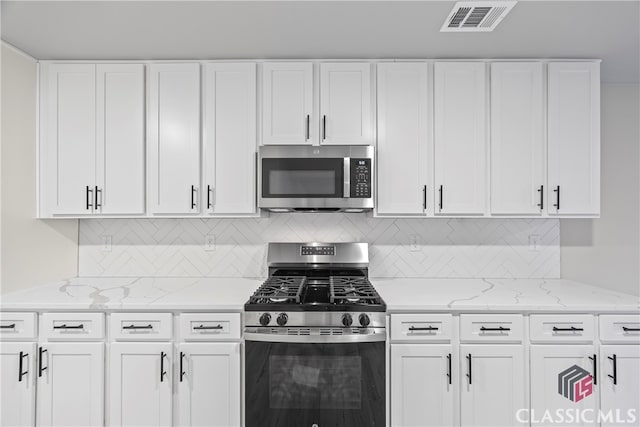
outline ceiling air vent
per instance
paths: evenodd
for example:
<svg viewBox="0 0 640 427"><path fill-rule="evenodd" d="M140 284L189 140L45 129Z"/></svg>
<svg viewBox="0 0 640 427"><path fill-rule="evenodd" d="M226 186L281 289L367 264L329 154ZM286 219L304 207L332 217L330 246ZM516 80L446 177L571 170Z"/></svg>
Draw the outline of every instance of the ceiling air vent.
<svg viewBox="0 0 640 427"><path fill-rule="evenodd" d="M491 32L501 22L517 2L515 1L497 1L487 2L476 1L472 2L457 2L440 30L442 32Z"/></svg>

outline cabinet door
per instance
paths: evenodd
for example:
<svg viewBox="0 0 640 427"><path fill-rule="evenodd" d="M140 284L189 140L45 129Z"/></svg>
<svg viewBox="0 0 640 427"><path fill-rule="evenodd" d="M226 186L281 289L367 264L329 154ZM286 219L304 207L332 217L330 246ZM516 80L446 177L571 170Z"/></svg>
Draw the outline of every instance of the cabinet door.
<svg viewBox="0 0 640 427"><path fill-rule="evenodd" d="M517 420L517 410L526 408L525 389L525 378L526 366L524 360L524 351L522 345L462 345L460 349L461 407L461 426L509 426L524 425Z"/></svg>
<svg viewBox="0 0 640 427"><path fill-rule="evenodd" d="M40 193L45 199L43 208L51 214L91 214L93 207L93 194L95 183L96 125L95 64L47 64L41 68L41 160L42 164Z"/></svg>
<svg viewBox="0 0 640 427"><path fill-rule="evenodd" d="M600 210L600 69L599 63L560 62L548 64L548 180L550 188L548 194L549 213L557 215L598 215Z"/></svg>
<svg viewBox="0 0 640 427"><path fill-rule="evenodd" d="M377 213L382 214L423 214L427 212L433 212L431 200L427 204L427 194L431 192L430 174L432 162L429 147L430 143L428 117L429 92L428 87L428 69L426 63L386 63L377 65L377 87L378 137L377 150L378 182Z"/></svg>
<svg viewBox="0 0 640 427"><path fill-rule="evenodd" d="M34 343L18 343L0 342L0 395L2 399L0 414L0 426L6 427L27 426L34 426L35 404L35 398L34 363L36 351Z"/></svg>
<svg viewBox="0 0 640 427"><path fill-rule="evenodd" d="M595 415L598 406L597 401L597 387L593 378L594 364L595 348L590 345L558 345L554 346L532 345L531 350L531 413L541 420L546 411L553 415L558 411L593 411ZM594 423L586 424L580 421L587 421L596 417L587 417L587 420L577 420L574 425L597 425ZM546 423L541 422L535 425L557 425L558 421Z"/></svg>
<svg viewBox="0 0 640 427"><path fill-rule="evenodd" d="M38 375L37 404L37 426L104 426L104 343L42 343L40 349L40 356L42 360L38 362L44 369L42 375Z"/></svg>
<svg viewBox="0 0 640 427"><path fill-rule="evenodd" d="M145 107L144 86L144 64L97 64L97 145L96 168L97 203L98 211L105 214L144 214L144 142L144 111Z"/></svg>
<svg viewBox="0 0 640 427"><path fill-rule="evenodd" d="M602 426L626 425L618 422L620 417L616 421L616 413L620 414L623 420L633 411L637 421L640 414L640 345L606 345L600 347L600 365L602 369L600 373L601 409L605 415L613 414L612 418L608 418L601 423Z"/></svg>
<svg viewBox="0 0 640 427"><path fill-rule="evenodd" d="M510 63L506 62L491 64L491 102L490 181L491 214L528 215L539 215L544 207L544 194L543 83L543 65L539 63Z"/></svg>
<svg viewBox="0 0 640 427"><path fill-rule="evenodd" d="M367 145L373 144L371 96L371 65L367 63L322 63L320 67L320 122L321 144L352 145L362 144Z"/></svg>
<svg viewBox="0 0 640 427"><path fill-rule="evenodd" d="M170 426L172 422L172 378L171 373L172 343L115 343L110 345L110 395L109 426Z"/></svg>
<svg viewBox="0 0 640 427"><path fill-rule="evenodd" d="M203 189L203 204L207 212L217 214L250 214L256 212L256 181L255 177L256 139L256 63L228 63L226 64L207 64L205 72L204 121L204 163L205 179Z"/></svg>
<svg viewBox="0 0 640 427"><path fill-rule="evenodd" d="M453 426L455 380L452 376L452 347L448 345L406 344L396 344L391 346L391 384L390 388L391 404L391 426L418 426L422 427L431 426Z"/></svg>
<svg viewBox="0 0 640 427"><path fill-rule="evenodd" d="M452 63L440 62L435 64L434 96L435 170L435 193L437 204L436 213L447 214L483 214L485 209L486 133L486 72L484 63L468 63L460 62Z"/></svg>
<svg viewBox="0 0 640 427"><path fill-rule="evenodd" d="M148 121L149 125L148 134L149 207L152 214L191 214L199 212L198 196L200 177L200 79L199 64L183 63L181 64L151 64L150 69L150 84Z"/></svg>
<svg viewBox="0 0 640 427"><path fill-rule="evenodd" d="M177 373L179 384L178 388L179 410L179 426L213 426L228 427L240 425L240 400L241 396L240 383L240 343L194 343L194 344L179 344L179 364L182 371Z"/></svg>
<svg viewBox="0 0 640 427"><path fill-rule="evenodd" d="M263 93L262 112L262 144L268 145L311 144L317 137L317 126L314 126L313 105L313 66L311 62L265 62L262 68Z"/></svg>

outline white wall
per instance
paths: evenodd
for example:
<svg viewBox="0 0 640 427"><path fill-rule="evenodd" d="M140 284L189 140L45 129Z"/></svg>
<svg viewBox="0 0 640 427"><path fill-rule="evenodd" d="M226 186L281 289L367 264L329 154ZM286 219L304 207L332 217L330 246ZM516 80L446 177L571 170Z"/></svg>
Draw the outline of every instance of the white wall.
<svg viewBox="0 0 640 427"><path fill-rule="evenodd" d="M3 43L1 49L1 121L0 216L0 292L7 292L77 275L78 220L66 220L44 221L35 219L36 204L36 61Z"/></svg>
<svg viewBox="0 0 640 427"><path fill-rule="evenodd" d="M561 277L600 286L619 291L639 295L640 289L640 86L636 84L607 85L602 85L601 110L602 118L601 139L601 218L594 220L561 220Z"/></svg>

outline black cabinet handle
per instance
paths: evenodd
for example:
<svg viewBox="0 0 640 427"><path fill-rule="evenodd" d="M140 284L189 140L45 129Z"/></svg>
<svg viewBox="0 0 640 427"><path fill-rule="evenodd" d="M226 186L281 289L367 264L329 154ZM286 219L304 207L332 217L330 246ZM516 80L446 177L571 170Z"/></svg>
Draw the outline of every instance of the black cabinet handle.
<svg viewBox="0 0 640 427"><path fill-rule="evenodd" d="M536 205L540 208L541 212L544 208L544 185L541 185L539 189L537 190L540 194L539 201L540 202Z"/></svg>
<svg viewBox="0 0 640 427"><path fill-rule="evenodd" d="M86 210L91 210L91 208L93 204L91 200L90 199L90 192L93 197L93 190L91 190L89 186L86 186Z"/></svg>
<svg viewBox="0 0 640 427"><path fill-rule="evenodd" d="M559 328L554 326L553 329L552 327L553 332L577 332L584 331L584 328L577 328L572 326L568 328Z"/></svg>
<svg viewBox="0 0 640 427"><path fill-rule="evenodd" d="M222 330L223 328L223 326L222 325L210 326L198 325L200 326L195 326L194 325L193 330Z"/></svg>
<svg viewBox="0 0 640 427"><path fill-rule="evenodd" d="M467 355L468 367L468 372L466 376L468 377L468 384L471 385L472 383L472 355L470 354Z"/></svg>
<svg viewBox="0 0 640 427"><path fill-rule="evenodd" d="M61 324L63 325L59 325L53 326L53 329L84 329L84 325L83 324L75 325L71 325Z"/></svg>
<svg viewBox="0 0 640 427"><path fill-rule="evenodd" d="M165 352L161 352L160 355L160 382L163 382L164 380L164 376L165 376L167 372L164 369L164 360L166 356L166 354Z"/></svg>
<svg viewBox="0 0 640 427"><path fill-rule="evenodd" d="M324 141L326 138L326 115L323 115L323 123L322 125L323 129L323 133L322 140Z"/></svg>
<svg viewBox="0 0 640 427"><path fill-rule="evenodd" d="M101 202L102 202L101 198L102 194L102 190L100 190L98 186L96 186L94 187L95 191L94 204L94 209L97 210L102 206ZM99 198L100 199L100 203L99 200ZM100 198L99 197L100 194Z"/></svg>
<svg viewBox="0 0 640 427"><path fill-rule="evenodd" d="M183 361L185 354L186 353L180 352L180 362L179 360L180 368L180 374L179 381L182 382L183 382L184 375L186 374L183 369Z"/></svg>
<svg viewBox="0 0 640 427"><path fill-rule="evenodd" d="M153 329L153 327L151 324L138 326L140 325L136 325L130 324L132 325L123 326L122 329L125 330L136 330L149 329Z"/></svg>
<svg viewBox="0 0 640 427"><path fill-rule="evenodd" d="M597 385L597 355L593 353L593 357L589 356L589 359L592 360L593 374L593 384L596 385Z"/></svg>
<svg viewBox="0 0 640 427"><path fill-rule="evenodd" d="M448 369L447 373L448 383L450 386L452 383L452 354L450 353L445 357L447 357Z"/></svg>
<svg viewBox="0 0 640 427"><path fill-rule="evenodd" d="M427 187L425 184L423 187L423 209L426 210L427 208Z"/></svg>
<svg viewBox="0 0 640 427"><path fill-rule="evenodd" d="M624 332L640 332L640 328L631 328L623 326L622 328Z"/></svg>
<svg viewBox="0 0 640 427"><path fill-rule="evenodd" d="M495 327L490 327L490 328L482 326L481 328L480 326L480 331L487 331L485 332L492 331L508 331L512 330L510 328L502 327L503 326Z"/></svg>
<svg viewBox="0 0 640 427"><path fill-rule="evenodd" d="M11 324L5 325L0 325L0 329L15 329L16 325L15 323Z"/></svg>
<svg viewBox="0 0 640 427"><path fill-rule="evenodd" d="M613 370L612 374L614 375L609 374L608 377L612 379L614 385L617 385L617 358L616 354L612 354L614 355L608 357L609 360L612 360L613 364Z"/></svg>
<svg viewBox="0 0 640 427"><path fill-rule="evenodd" d="M432 326L422 327L416 327L412 326L407 329L410 331L434 331L439 329L440 328Z"/></svg>
<svg viewBox="0 0 640 427"><path fill-rule="evenodd" d="M556 207L557 210L560 210L560 186L557 186L556 189L552 190L556 193L556 203L552 206Z"/></svg>
<svg viewBox="0 0 640 427"><path fill-rule="evenodd" d="M196 189L194 185L191 185L191 209L195 209L196 207L196 202L195 198L196 194Z"/></svg>
<svg viewBox="0 0 640 427"><path fill-rule="evenodd" d="M310 115L307 114L306 117L306 140L309 140L310 138Z"/></svg>
<svg viewBox="0 0 640 427"><path fill-rule="evenodd" d="M42 347L39 347L39 352L38 371L38 377L42 377L42 375L43 371L47 370L48 367L43 367L43 354L48 351Z"/></svg>
<svg viewBox="0 0 640 427"><path fill-rule="evenodd" d="M212 194L213 190L211 186L209 185L207 185L207 209L211 209L212 207Z"/></svg>
<svg viewBox="0 0 640 427"><path fill-rule="evenodd" d="M443 208L443 187L441 184L439 187L439 210L441 211Z"/></svg>
<svg viewBox="0 0 640 427"><path fill-rule="evenodd" d="M19 356L19 370L18 381L21 382L24 375L28 374L28 369L27 371L23 371L23 359L29 355L28 353L24 353L23 351L20 351Z"/></svg>

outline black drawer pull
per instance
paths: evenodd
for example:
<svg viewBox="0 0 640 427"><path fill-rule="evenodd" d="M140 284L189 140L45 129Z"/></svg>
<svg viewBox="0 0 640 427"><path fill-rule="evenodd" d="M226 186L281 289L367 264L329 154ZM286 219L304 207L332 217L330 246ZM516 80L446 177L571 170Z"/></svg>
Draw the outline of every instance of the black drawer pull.
<svg viewBox="0 0 640 427"><path fill-rule="evenodd" d="M468 384L471 385L472 385L472 355L470 354L467 355L468 365L468 372L466 375L468 378Z"/></svg>
<svg viewBox="0 0 640 427"><path fill-rule="evenodd" d="M640 332L640 328L631 328L623 326L622 328L624 332Z"/></svg>
<svg viewBox="0 0 640 427"><path fill-rule="evenodd" d="M153 329L153 327L151 324L145 325L139 326L141 325L132 325L123 326L122 329L127 330L144 330Z"/></svg>
<svg viewBox="0 0 640 427"><path fill-rule="evenodd" d="M597 385L597 355L593 353L593 357L589 356L589 359L592 360L593 364L592 366L593 368L593 375L592 373L593 380L593 384L596 385Z"/></svg>
<svg viewBox="0 0 640 427"><path fill-rule="evenodd" d="M502 327L503 326L495 327L486 327L482 326L481 328L480 326L480 331L486 332L491 331L500 331L500 332L504 331L508 331L512 330L510 328Z"/></svg>
<svg viewBox="0 0 640 427"><path fill-rule="evenodd" d="M210 326L198 325L200 326L195 326L194 325L193 330L222 330L223 328L223 326L222 325Z"/></svg>
<svg viewBox="0 0 640 427"><path fill-rule="evenodd" d="M556 193L557 193L556 202L553 206L559 211L560 209L560 186L557 186L556 189L552 190Z"/></svg>
<svg viewBox="0 0 640 427"><path fill-rule="evenodd" d="M573 327L565 328L559 328L554 326L552 330L554 331L552 332L575 332L584 331L584 328L578 328L571 326Z"/></svg>
<svg viewBox="0 0 640 427"><path fill-rule="evenodd" d="M83 324L75 325L69 325L63 324L61 325L57 325L53 326L53 329L84 329L84 325Z"/></svg>
<svg viewBox="0 0 640 427"><path fill-rule="evenodd" d="M16 328L16 324L14 323L12 324L4 325L0 325L0 329L14 329Z"/></svg>
<svg viewBox="0 0 640 427"><path fill-rule="evenodd" d="M48 367L43 367L43 354L48 351L42 347L39 347L39 352L38 371L38 377L42 377L42 375L43 371L47 370Z"/></svg>
<svg viewBox="0 0 640 427"><path fill-rule="evenodd" d="M448 384L451 385L452 383L452 357L451 353L448 353L447 355L448 369L447 376L448 380Z"/></svg>
<svg viewBox="0 0 640 427"><path fill-rule="evenodd" d="M165 352L161 352L160 357L160 382L162 382L164 381L164 377L167 373L164 369L164 361L166 354Z"/></svg>
<svg viewBox="0 0 640 427"><path fill-rule="evenodd" d="M179 361L180 367L180 374L179 381L182 382L183 382L184 375L186 374L183 369L183 362L185 354L184 352L180 352L180 363Z"/></svg>
<svg viewBox="0 0 640 427"><path fill-rule="evenodd" d="M21 382L24 375L28 374L29 371L23 371L23 359L29 355L28 353L24 353L23 351L20 351L19 356L19 374L18 381Z"/></svg>
<svg viewBox="0 0 640 427"><path fill-rule="evenodd" d="M305 140L309 140L310 138L310 115L307 114L306 117L306 136Z"/></svg>
<svg viewBox="0 0 640 427"><path fill-rule="evenodd" d="M440 329L437 327L432 326L422 327L416 327L412 326L407 329L410 331L436 331Z"/></svg>
<svg viewBox="0 0 640 427"><path fill-rule="evenodd" d="M541 212L544 208L544 187L542 184L538 190L537 190L540 194L539 203L536 205L540 208Z"/></svg>
<svg viewBox="0 0 640 427"><path fill-rule="evenodd" d="M608 357L609 360L612 360L613 364L613 370L612 375L610 374L607 376L612 379L614 385L617 385L617 358L616 354L611 355L613 356Z"/></svg>
<svg viewBox="0 0 640 427"><path fill-rule="evenodd" d="M427 187L425 184L423 187L423 210L426 210L427 208Z"/></svg>

